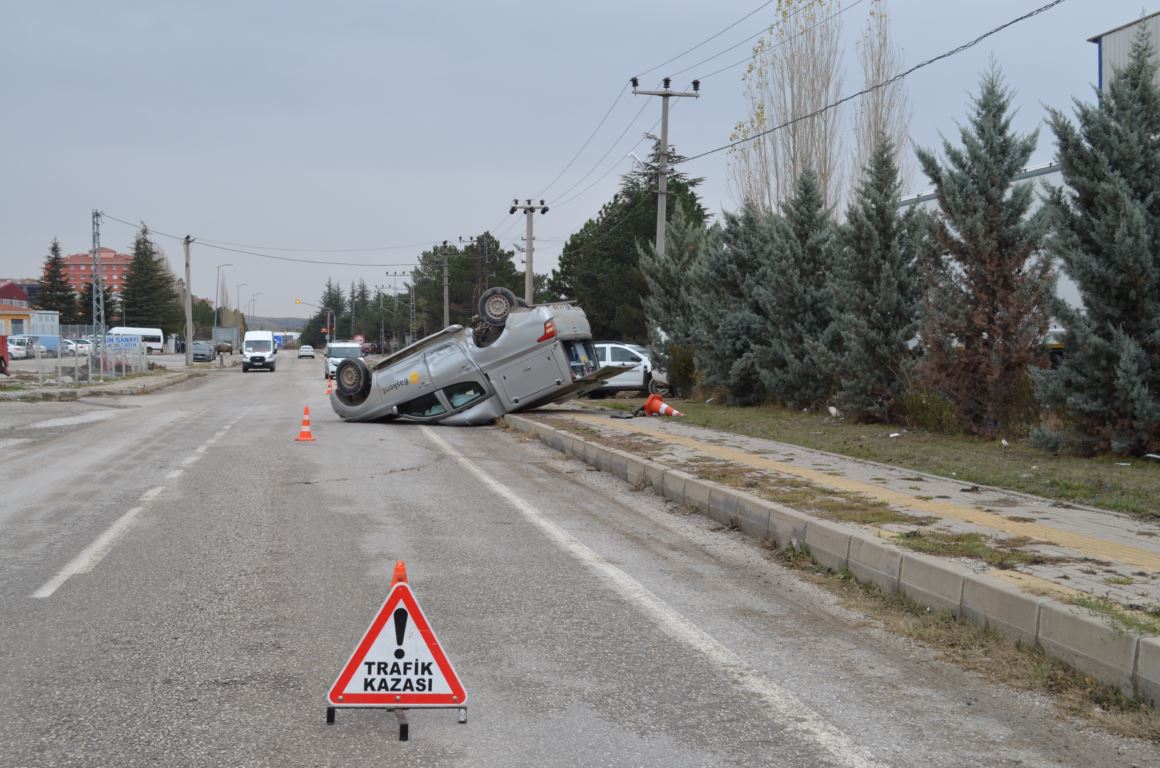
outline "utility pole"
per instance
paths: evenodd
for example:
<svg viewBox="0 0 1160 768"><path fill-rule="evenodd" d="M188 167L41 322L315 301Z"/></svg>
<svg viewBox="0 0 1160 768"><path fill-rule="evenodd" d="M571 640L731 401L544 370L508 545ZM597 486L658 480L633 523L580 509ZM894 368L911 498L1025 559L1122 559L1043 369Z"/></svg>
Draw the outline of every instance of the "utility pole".
<svg viewBox="0 0 1160 768"><path fill-rule="evenodd" d="M443 327L446 328L450 325L449 316L449 273L448 264L447 245L448 241L444 240L441 247L442 257L443 279Z"/></svg>
<svg viewBox="0 0 1160 768"><path fill-rule="evenodd" d="M639 80L634 76L631 80L634 95L662 96L662 114L658 169L658 204L655 248L659 258L664 257L665 245L665 230L667 214L668 131L669 98L674 96L699 98L699 79L692 82L693 92L679 92L670 90L671 78L667 77L663 78L663 91L646 91L638 89Z"/></svg>
<svg viewBox="0 0 1160 768"><path fill-rule="evenodd" d="M508 214L514 214L518 210L522 210L526 215L526 232L527 244L525 268L525 301L530 307L534 302L533 240L533 216L538 207L542 216L550 210L541 198L539 206L533 205L532 200L527 198L524 205L520 205L518 200L514 198Z"/></svg>
<svg viewBox="0 0 1160 768"><path fill-rule="evenodd" d="M191 273L191 243L195 240L187 234L183 239L183 245L185 264L185 295L184 300L185 322L184 345L186 368L192 367L192 347L193 333Z"/></svg>
<svg viewBox="0 0 1160 768"><path fill-rule="evenodd" d="M100 248L100 224L101 212L93 208L92 217L93 304L92 308L93 330L93 350L98 359L99 378L103 378L104 371L105 331L105 311Z"/></svg>

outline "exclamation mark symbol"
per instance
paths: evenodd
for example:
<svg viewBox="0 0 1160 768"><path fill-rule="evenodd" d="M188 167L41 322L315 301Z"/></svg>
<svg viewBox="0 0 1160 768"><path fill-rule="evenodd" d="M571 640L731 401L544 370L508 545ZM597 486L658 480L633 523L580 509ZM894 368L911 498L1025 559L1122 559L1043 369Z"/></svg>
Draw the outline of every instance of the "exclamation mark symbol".
<svg viewBox="0 0 1160 768"><path fill-rule="evenodd" d="M401 648L408 619L408 614L405 608L400 607L393 613L393 617L396 637L396 641L399 646L394 652L395 659L402 659L405 655L405 651Z"/></svg>

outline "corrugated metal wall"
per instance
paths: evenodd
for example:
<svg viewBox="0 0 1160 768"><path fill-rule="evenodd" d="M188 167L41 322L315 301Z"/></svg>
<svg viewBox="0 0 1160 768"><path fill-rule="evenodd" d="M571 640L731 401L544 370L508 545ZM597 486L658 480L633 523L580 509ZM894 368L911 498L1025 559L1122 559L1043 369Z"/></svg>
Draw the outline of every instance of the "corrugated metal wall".
<svg viewBox="0 0 1160 768"><path fill-rule="evenodd" d="M1160 15L1156 15L1105 35L1100 40L1100 88L1106 89L1116 70L1123 67L1128 61L1133 41L1141 24L1146 28L1157 56L1160 57ZM1160 85L1160 71L1158 71L1155 80Z"/></svg>

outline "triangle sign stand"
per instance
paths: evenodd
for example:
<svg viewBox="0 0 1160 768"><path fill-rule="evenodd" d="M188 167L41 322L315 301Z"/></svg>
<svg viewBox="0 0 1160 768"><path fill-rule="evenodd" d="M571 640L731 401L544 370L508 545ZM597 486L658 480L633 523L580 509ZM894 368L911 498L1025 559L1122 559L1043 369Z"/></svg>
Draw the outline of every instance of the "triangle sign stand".
<svg viewBox="0 0 1160 768"><path fill-rule="evenodd" d="M328 694L327 723L334 724L336 709L340 707L383 708L394 711L400 723L400 741L408 740L408 727L404 711L410 708L453 708L459 710L459 723L466 723L466 691L420 607L406 579L405 563L397 560L390 592L386 600L335 681Z"/></svg>

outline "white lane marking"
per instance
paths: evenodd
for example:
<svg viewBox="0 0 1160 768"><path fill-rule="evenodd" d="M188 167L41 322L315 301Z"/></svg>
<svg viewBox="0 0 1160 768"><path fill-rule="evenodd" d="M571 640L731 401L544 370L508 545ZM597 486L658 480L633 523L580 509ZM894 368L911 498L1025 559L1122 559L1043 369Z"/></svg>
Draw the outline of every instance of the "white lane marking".
<svg viewBox="0 0 1160 768"><path fill-rule="evenodd" d="M166 479L171 480L175 479L179 477L183 474L184 470L182 469L176 469L166 474Z"/></svg>
<svg viewBox="0 0 1160 768"><path fill-rule="evenodd" d="M427 438L471 473L496 494L506 500L555 543L603 579L622 596L642 610L664 631L675 639L700 652L734 679L738 686L763 700L770 708L775 720L788 730L826 750L841 764L855 768L874 768L885 765L871 758L842 732L788 691L762 676L743 661L739 656L671 607L626 573L601 557L570 534L550 521L537 509L484 471L437 435L430 427L422 426L421 430Z"/></svg>
<svg viewBox="0 0 1160 768"><path fill-rule="evenodd" d="M208 448L208 444L204 444L195 449L195 453L200 454L204 454Z"/></svg>
<svg viewBox="0 0 1160 768"><path fill-rule="evenodd" d="M143 507L133 507L114 522L98 537L67 564L51 579L33 594L33 598L48 598L66 581L75 574L89 573L112 548L120 537L127 531Z"/></svg>
<svg viewBox="0 0 1160 768"><path fill-rule="evenodd" d="M116 416L118 412L110 410L92 411L73 416L51 419L32 423L23 428L30 429L40 429L70 426L105 420Z"/></svg>
<svg viewBox="0 0 1160 768"><path fill-rule="evenodd" d="M143 493L139 499L140 503L147 503L151 501L159 495L164 490L164 486L159 486L150 489Z"/></svg>
<svg viewBox="0 0 1160 768"><path fill-rule="evenodd" d="M186 457L182 462L182 466L189 466L197 462L201 458L201 454L195 454Z"/></svg>

